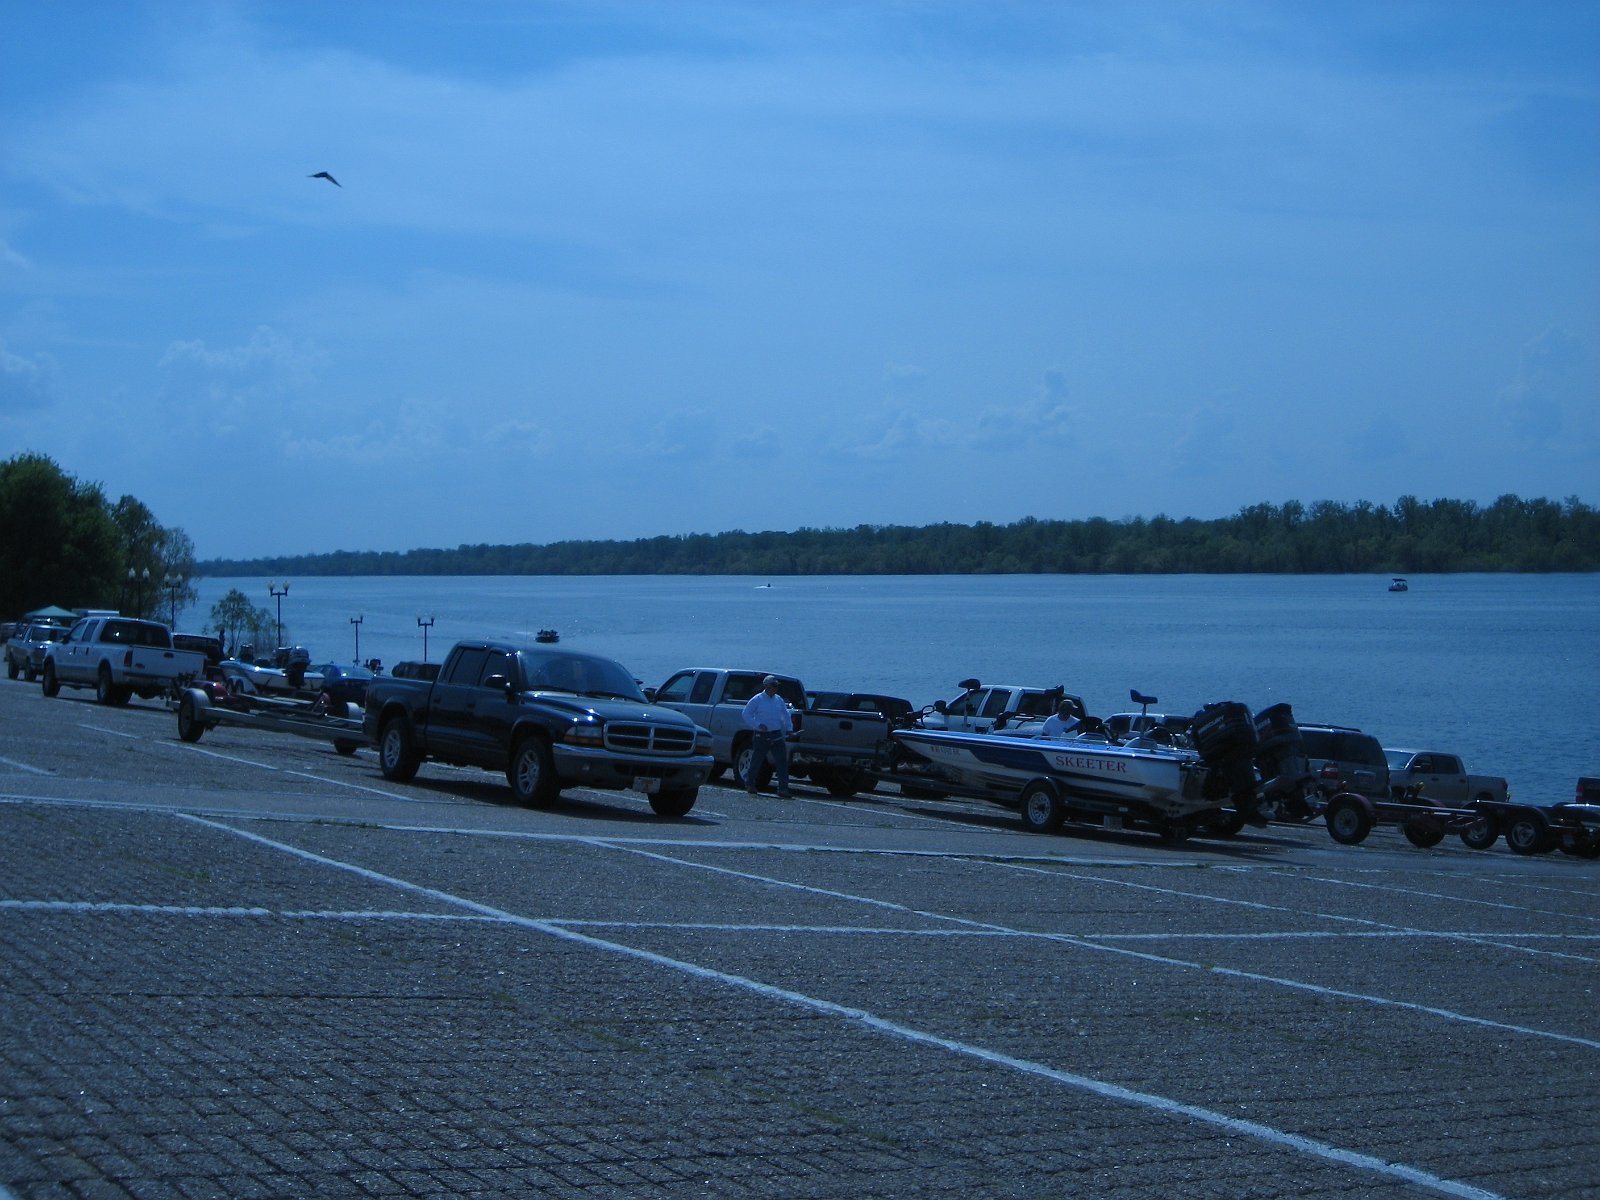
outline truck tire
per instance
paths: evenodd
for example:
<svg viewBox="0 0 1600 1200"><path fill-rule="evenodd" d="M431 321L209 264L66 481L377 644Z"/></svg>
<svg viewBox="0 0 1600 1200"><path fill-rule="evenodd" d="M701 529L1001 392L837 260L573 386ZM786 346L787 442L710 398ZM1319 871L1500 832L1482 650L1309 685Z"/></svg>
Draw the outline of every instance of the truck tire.
<svg viewBox="0 0 1600 1200"><path fill-rule="evenodd" d="M342 756L349 756L355 754L362 746L361 741L346 739L337 739L332 743L336 753Z"/></svg>
<svg viewBox="0 0 1600 1200"><path fill-rule="evenodd" d="M1020 803L1020 813L1023 826L1026 830L1036 833L1053 833L1059 830L1065 819L1066 809L1057 787L1050 781L1041 779L1030 782L1023 790Z"/></svg>
<svg viewBox="0 0 1600 1200"><path fill-rule="evenodd" d="M177 718L178 733L181 740L187 743L194 743L200 740L206 729L204 722L199 719L198 706L192 693L185 692L179 702Z"/></svg>
<svg viewBox="0 0 1600 1200"><path fill-rule="evenodd" d="M736 786L742 786L747 790L765 788L770 781L773 771L770 759L762 763L761 767L756 773L756 778L753 783L748 777L754 757L753 742L750 738L743 738L734 746L732 768Z"/></svg>
<svg viewBox="0 0 1600 1200"><path fill-rule="evenodd" d="M400 715L389 718L381 728L379 743L379 760L380 770L385 779L395 782L406 782L415 777L422 759L406 719Z"/></svg>
<svg viewBox="0 0 1600 1200"><path fill-rule="evenodd" d="M1475 850L1488 850L1499 838L1499 829L1495 820L1489 816L1481 816L1459 834L1460 840L1469 848Z"/></svg>
<svg viewBox="0 0 1600 1200"><path fill-rule="evenodd" d="M649 796L649 802L652 809L656 814L665 817L682 817L692 809L698 797L698 787L666 789Z"/></svg>
<svg viewBox="0 0 1600 1200"><path fill-rule="evenodd" d="M1373 826L1373 815L1357 798L1348 794L1338 794L1330 801L1325 812L1325 820L1330 836L1336 842L1346 845L1356 845L1365 840Z"/></svg>
<svg viewBox="0 0 1600 1200"><path fill-rule="evenodd" d="M525 737L514 746L508 767L507 777L517 802L525 807L542 809L550 807L558 798L560 789L550 748L541 738L531 735Z"/></svg>
<svg viewBox="0 0 1600 1200"><path fill-rule="evenodd" d="M117 706L126 704L131 696L131 690L119 687L114 684L109 666L103 662L98 669L96 680L96 702L103 706Z"/></svg>
<svg viewBox="0 0 1600 1200"><path fill-rule="evenodd" d="M1505 831L1506 844L1514 853L1525 856L1542 853L1551 848L1547 823L1541 815L1530 810L1521 810L1508 820Z"/></svg>
<svg viewBox="0 0 1600 1200"><path fill-rule="evenodd" d="M43 696L52 698L59 695L60 686L53 663L47 661L44 666L41 687Z"/></svg>
<svg viewBox="0 0 1600 1200"><path fill-rule="evenodd" d="M1444 831L1436 826L1425 825L1415 822L1409 822L1403 826L1403 834L1408 842L1419 848L1430 848L1438 844L1444 838Z"/></svg>
<svg viewBox="0 0 1600 1200"><path fill-rule="evenodd" d="M8 656L7 659L7 675L10 680L16 680L20 673L19 669L15 661Z"/></svg>

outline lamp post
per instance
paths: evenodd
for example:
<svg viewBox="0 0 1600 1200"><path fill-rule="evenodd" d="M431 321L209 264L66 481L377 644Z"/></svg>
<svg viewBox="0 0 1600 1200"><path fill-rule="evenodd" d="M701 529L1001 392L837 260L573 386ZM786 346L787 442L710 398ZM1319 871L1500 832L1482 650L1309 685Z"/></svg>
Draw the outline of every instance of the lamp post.
<svg viewBox="0 0 1600 1200"><path fill-rule="evenodd" d="M424 663L428 662L428 631L434 624L434 615L430 614L425 617L419 615L417 619L417 625L423 630L424 646Z"/></svg>
<svg viewBox="0 0 1600 1200"><path fill-rule="evenodd" d="M355 647L354 662L359 665L361 661L359 645L360 628L364 620L364 614L349 619L354 629L355 643Z"/></svg>
<svg viewBox="0 0 1600 1200"><path fill-rule="evenodd" d="M283 642L282 633L282 621L281 616L282 598L288 594L290 584L286 579L280 589L274 581L269 581L269 592L277 602L277 637L276 646L282 646Z"/></svg>
<svg viewBox="0 0 1600 1200"><path fill-rule="evenodd" d="M177 600L178 592L183 588L183 580L175 574L167 574L163 581L163 585L169 593L170 609L170 627L175 629L176 625Z"/></svg>
<svg viewBox="0 0 1600 1200"><path fill-rule="evenodd" d="M135 616L143 617L144 590L151 580L151 573L148 566L140 572L129 566L127 576L130 590L134 591L135 599Z"/></svg>

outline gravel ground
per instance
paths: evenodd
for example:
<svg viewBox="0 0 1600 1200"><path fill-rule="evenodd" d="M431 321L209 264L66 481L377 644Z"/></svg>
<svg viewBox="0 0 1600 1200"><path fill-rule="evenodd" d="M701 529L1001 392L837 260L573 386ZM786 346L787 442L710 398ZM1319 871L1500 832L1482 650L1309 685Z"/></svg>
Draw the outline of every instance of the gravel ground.
<svg viewBox="0 0 1600 1200"><path fill-rule="evenodd" d="M572 791L551 811L518 810L496 776L429 765L407 786L384 781L369 750L343 757L319 741L227 728L182 744L171 712L152 702L102 709L84 692L49 700L22 682L0 682L0 1197L577 1196L1600 1197L1599 863L1445 845L1420 851L1386 828L1358 847L1337 847L1317 825L1170 846L1137 834L1026 835L1004 809L875 795L842 802L802 786L789 802L708 786L687 819L663 820L631 794Z"/></svg>

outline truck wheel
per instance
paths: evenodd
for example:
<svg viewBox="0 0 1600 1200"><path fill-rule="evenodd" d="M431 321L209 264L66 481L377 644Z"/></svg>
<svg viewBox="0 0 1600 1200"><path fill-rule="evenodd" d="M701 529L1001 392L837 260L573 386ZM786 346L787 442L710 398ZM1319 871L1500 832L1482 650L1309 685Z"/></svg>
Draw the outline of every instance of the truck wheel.
<svg viewBox="0 0 1600 1200"><path fill-rule="evenodd" d="M1442 829L1417 823L1406 823L1402 831L1406 839L1413 845L1419 848L1429 848L1435 846L1443 839L1444 833Z"/></svg>
<svg viewBox="0 0 1600 1200"><path fill-rule="evenodd" d="M26 682L32 683L36 681L38 673L29 665L23 668L23 676Z"/></svg>
<svg viewBox="0 0 1600 1200"><path fill-rule="evenodd" d="M1489 816L1479 818L1459 834L1460 840L1469 848L1475 850L1487 850L1498 840L1499 830L1495 821Z"/></svg>
<svg viewBox="0 0 1600 1200"><path fill-rule="evenodd" d="M60 687L53 663L47 661L44 667L41 687L44 697L55 697L59 695Z"/></svg>
<svg viewBox="0 0 1600 1200"><path fill-rule="evenodd" d="M1590 860L1600 858L1600 834L1579 831L1562 835L1561 848L1567 854L1583 859Z"/></svg>
<svg viewBox="0 0 1600 1200"><path fill-rule="evenodd" d="M9 679L14 680L18 678L20 672L16 662L8 657L7 660L7 675Z"/></svg>
<svg viewBox="0 0 1600 1200"><path fill-rule="evenodd" d="M181 740L187 743L194 743L200 740L205 731L205 725L199 718L197 704L192 694L186 692L180 699L177 718L178 732Z"/></svg>
<svg viewBox="0 0 1600 1200"><path fill-rule="evenodd" d="M109 667L103 663L99 667L96 682L96 702L103 706L114 706L116 702L116 692Z"/></svg>
<svg viewBox="0 0 1600 1200"><path fill-rule="evenodd" d="M682 817L691 810L698 797L698 787L663 790L649 796L649 803L655 813L664 817Z"/></svg>
<svg viewBox="0 0 1600 1200"><path fill-rule="evenodd" d="M1374 825L1372 816L1361 803L1352 796L1342 794L1334 797L1329 803L1325 813L1325 821L1331 837L1340 844L1355 845L1365 840Z"/></svg>
<svg viewBox="0 0 1600 1200"><path fill-rule="evenodd" d="M349 756L355 754L362 746L362 742L346 739L337 739L332 743L336 753L342 756Z"/></svg>
<svg viewBox="0 0 1600 1200"><path fill-rule="evenodd" d="M750 780L749 775L754 757L753 743L746 738L735 747L732 767L736 786L743 786L748 790L752 788L758 789L767 786L770 781L773 771L770 760L765 761L757 772L754 782Z"/></svg>
<svg viewBox="0 0 1600 1200"><path fill-rule="evenodd" d="M382 726L379 743L379 766L384 778L394 782L405 782L414 778L421 763L421 756L416 747L414 738L404 717L392 717Z"/></svg>
<svg viewBox="0 0 1600 1200"><path fill-rule="evenodd" d="M529 808L547 808L555 802L560 791L550 748L537 736L527 736L514 747L508 770L508 780L518 803Z"/></svg>
<svg viewBox="0 0 1600 1200"><path fill-rule="evenodd" d="M1244 814L1233 809L1211 818L1201 830L1202 836L1212 836L1226 838L1236 837L1246 825Z"/></svg>
<svg viewBox="0 0 1600 1200"><path fill-rule="evenodd" d="M1054 784L1046 780L1035 780L1027 785L1021 796L1020 810L1023 827L1030 832L1041 833L1052 833L1058 831L1065 818L1065 808L1058 790Z"/></svg>
<svg viewBox="0 0 1600 1200"><path fill-rule="evenodd" d="M1542 817L1530 811L1525 810L1511 818L1506 827L1505 836L1508 847L1515 853L1521 855L1532 855L1541 853L1549 849L1546 824Z"/></svg>

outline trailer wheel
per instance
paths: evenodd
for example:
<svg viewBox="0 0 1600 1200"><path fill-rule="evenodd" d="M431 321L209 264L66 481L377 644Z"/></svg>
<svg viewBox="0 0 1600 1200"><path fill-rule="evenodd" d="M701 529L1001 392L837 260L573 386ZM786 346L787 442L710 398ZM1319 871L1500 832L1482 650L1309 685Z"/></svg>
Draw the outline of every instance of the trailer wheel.
<svg viewBox="0 0 1600 1200"><path fill-rule="evenodd" d="M384 778L394 782L405 782L414 778L421 763L421 755L417 750L414 738L404 717L396 716L388 719L381 728L379 747L379 766Z"/></svg>
<svg viewBox="0 0 1600 1200"><path fill-rule="evenodd" d="M530 735L524 737L514 748L508 768L508 779L517 802L525 807L546 809L556 801L560 790L550 749L539 736Z"/></svg>
<svg viewBox="0 0 1600 1200"><path fill-rule="evenodd" d="M185 691L180 700L177 717L178 731L181 740L187 743L194 743L200 740L206 728L204 722L199 719L197 704L192 694Z"/></svg>
<svg viewBox="0 0 1600 1200"><path fill-rule="evenodd" d="M1021 796L1020 809L1022 824L1027 831L1038 833L1052 833L1058 831L1065 818L1065 808L1058 790L1054 784L1047 780L1035 780L1027 785Z"/></svg>
<svg viewBox="0 0 1600 1200"><path fill-rule="evenodd" d="M1405 824L1402 831L1406 839L1413 845L1419 848L1430 848L1438 844L1444 838L1444 831L1437 827L1414 822Z"/></svg>
<svg viewBox="0 0 1600 1200"><path fill-rule="evenodd" d="M362 742L346 739L337 739L332 743L336 753L342 756L349 756L355 754L362 746Z"/></svg>
<svg viewBox="0 0 1600 1200"><path fill-rule="evenodd" d="M665 789L648 797L652 809L656 814L665 817L683 817L693 808L698 796L698 787L675 789Z"/></svg>
<svg viewBox="0 0 1600 1200"><path fill-rule="evenodd" d="M1550 848L1546 823L1540 815L1529 810L1523 810L1512 817L1507 824L1505 834L1507 845L1514 853L1525 856L1539 854Z"/></svg>
<svg viewBox="0 0 1600 1200"><path fill-rule="evenodd" d="M1462 842L1472 850L1487 850L1498 840L1499 832L1497 823L1490 816L1483 816L1476 820L1458 835Z"/></svg>
<svg viewBox="0 0 1600 1200"><path fill-rule="evenodd" d="M1214 817L1207 822L1201 831L1202 835L1226 838L1236 837L1243 829L1246 823L1244 815L1236 810L1231 810Z"/></svg>
<svg viewBox="0 0 1600 1200"><path fill-rule="evenodd" d="M1341 794L1333 798L1329 803L1325 813L1325 820L1330 835L1334 841L1346 845L1356 845L1365 840L1373 826L1373 817L1361 802L1348 794Z"/></svg>

